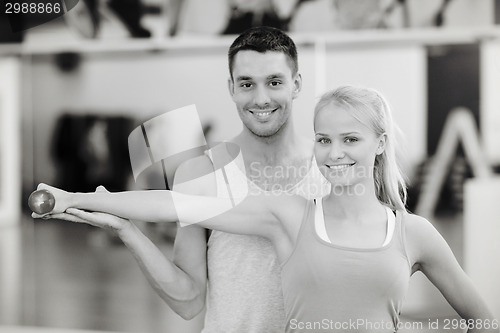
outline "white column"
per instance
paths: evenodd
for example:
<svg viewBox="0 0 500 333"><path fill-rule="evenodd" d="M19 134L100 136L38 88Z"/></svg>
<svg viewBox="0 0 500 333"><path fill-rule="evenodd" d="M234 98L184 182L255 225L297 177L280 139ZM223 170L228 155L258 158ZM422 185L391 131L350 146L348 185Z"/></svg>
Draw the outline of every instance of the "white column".
<svg viewBox="0 0 500 333"><path fill-rule="evenodd" d="M497 176L489 178L474 178L466 182L464 192L464 269L470 277L481 295L485 300L496 318L500 320L500 232L500 177Z"/></svg>
<svg viewBox="0 0 500 333"><path fill-rule="evenodd" d="M17 58L0 58L0 227L19 223L21 211L20 201L21 189L21 165L20 161L21 157L20 132L20 76L21 71L20 60Z"/></svg>
<svg viewBox="0 0 500 333"><path fill-rule="evenodd" d="M499 91L500 83L500 64L498 60L500 59L500 43L497 39L490 41L485 41L481 43L480 92L480 124L484 147L485 151L490 162L496 164L500 164L500 150L498 146L500 139L500 95Z"/></svg>
<svg viewBox="0 0 500 333"><path fill-rule="evenodd" d="M20 325L22 320L22 288L23 284L22 265L22 247L21 228L17 226L12 225L1 227L0 232L0 320L0 324L11 325Z"/></svg>

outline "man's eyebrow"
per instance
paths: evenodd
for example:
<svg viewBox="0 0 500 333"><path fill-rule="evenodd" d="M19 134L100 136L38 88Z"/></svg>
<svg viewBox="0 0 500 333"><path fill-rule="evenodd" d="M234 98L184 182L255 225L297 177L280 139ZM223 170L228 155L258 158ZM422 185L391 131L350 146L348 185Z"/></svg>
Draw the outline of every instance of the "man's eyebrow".
<svg viewBox="0 0 500 333"><path fill-rule="evenodd" d="M285 75L286 74L278 73L274 73L269 75L265 78L268 80L279 78L283 78ZM236 76L236 81L243 81L252 80L253 78L249 76L246 75Z"/></svg>
<svg viewBox="0 0 500 333"><path fill-rule="evenodd" d="M237 78L236 76L236 81L244 81L251 80L253 79L249 76L238 76Z"/></svg>
<svg viewBox="0 0 500 333"><path fill-rule="evenodd" d="M274 73L276 74L272 74L267 77L268 81L270 79L282 78L286 75L285 74L279 73Z"/></svg>

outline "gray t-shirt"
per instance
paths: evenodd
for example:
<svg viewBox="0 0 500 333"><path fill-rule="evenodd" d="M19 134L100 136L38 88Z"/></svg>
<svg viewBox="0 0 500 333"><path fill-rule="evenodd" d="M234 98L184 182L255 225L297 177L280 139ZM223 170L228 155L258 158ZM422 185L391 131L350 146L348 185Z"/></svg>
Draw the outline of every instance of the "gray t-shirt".
<svg viewBox="0 0 500 333"><path fill-rule="evenodd" d="M256 236L230 234L213 230L209 239L207 253L208 279L207 308L203 333L261 333L284 332L284 304L281 286L280 265L272 244L268 239ZM323 197L329 190L329 183L321 174L314 159L312 165L303 179L288 191L297 194L309 199ZM233 193L236 197L238 188L256 190L256 185L250 182L243 173L229 171L229 176ZM227 181L221 173L216 173L218 193L223 193Z"/></svg>

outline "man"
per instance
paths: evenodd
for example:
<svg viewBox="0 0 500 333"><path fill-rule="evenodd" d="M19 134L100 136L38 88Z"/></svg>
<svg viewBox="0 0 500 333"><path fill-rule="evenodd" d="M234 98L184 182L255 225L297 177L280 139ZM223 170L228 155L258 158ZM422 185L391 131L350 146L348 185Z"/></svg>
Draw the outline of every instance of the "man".
<svg viewBox="0 0 500 333"><path fill-rule="evenodd" d="M176 236L173 262L169 261L131 222L106 214L81 212L76 216L65 216L69 220L77 220L114 230L133 254L152 286L173 310L186 319L192 318L203 310L206 301L205 333L236 332L281 332L284 328L283 300L281 290L280 267L271 243L264 238L230 234L214 231L207 238L207 231L195 225L179 229ZM230 141L240 147L245 164L246 176L239 177L242 189L248 183L252 190L275 192L285 191L311 197L319 197L326 193L326 183L315 166L312 153L312 140L296 135L291 115L293 101L300 93L302 82L298 69L296 46L288 36L279 30L267 27L251 28L239 36L230 47L228 55L230 76L228 83L229 91L244 126L242 132ZM174 190L201 195L215 195L214 188L225 180L215 178L190 185L174 183ZM175 179L185 179L197 169L212 164L210 153L183 163L177 170Z"/></svg>

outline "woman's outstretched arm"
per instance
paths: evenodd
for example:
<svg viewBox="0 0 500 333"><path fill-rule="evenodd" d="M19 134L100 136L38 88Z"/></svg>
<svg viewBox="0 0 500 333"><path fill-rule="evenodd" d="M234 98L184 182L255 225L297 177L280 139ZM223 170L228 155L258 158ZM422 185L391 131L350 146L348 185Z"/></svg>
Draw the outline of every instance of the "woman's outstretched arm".
<svg viewBox="0 0 500 333"><path fill-rule="evenodd" d="M229 199L211 197L187 195L176 192L160 190L156 191L136 191L109 193L70 193L41 183L37 189L46 189L54 195L56 202L54 209L48 215L62 213L69 208L76 208L90 211L107 213L133 220L141 220L151 222L175 222L179 221L184 224L198 224L203 227L233 233L258 235L271 238L285 231L281 221L291 216L290 209L301 210L305 207L305 199L285 194L257 194L249 195L236 204ZM301 201L302 205L297 206L294 201ZM34 213L33 217L43 217Z"/></svg>

